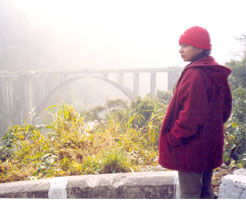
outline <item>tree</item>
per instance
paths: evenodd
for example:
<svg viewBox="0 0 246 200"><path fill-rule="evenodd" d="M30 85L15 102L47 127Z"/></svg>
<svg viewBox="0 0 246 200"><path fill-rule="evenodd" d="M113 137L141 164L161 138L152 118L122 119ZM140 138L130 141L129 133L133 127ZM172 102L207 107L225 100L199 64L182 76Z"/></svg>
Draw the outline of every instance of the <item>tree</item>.
<svg viewBox="0 0 246 200"><path fill-rule="evenodd" d="M246 49L244 49L242 58L238 61L232 61L226 64L228 66L233 70L229 78L229 82L231 87L232 92L233 102L232 114L230 120L226 123L227 131L225 143L225 163L230 164L232 159L237 163L244 164L244 160L246 160ZM244 46L246 47L246 35L243 35L240 40L244 42Z"/></svg>
<svg viewBox="0 0 246 200"><path fill-rule="evenodd" d="M9 0L0 1L0 22L1 26L0 37L0 70L11 71L36 70L41 67L54 65L52 55L50 55L51 49L50 43L51 39L51 35L48 31L41 28L36 24L31 24L29 20L26 15L19 10L13 6Z"/></svg>

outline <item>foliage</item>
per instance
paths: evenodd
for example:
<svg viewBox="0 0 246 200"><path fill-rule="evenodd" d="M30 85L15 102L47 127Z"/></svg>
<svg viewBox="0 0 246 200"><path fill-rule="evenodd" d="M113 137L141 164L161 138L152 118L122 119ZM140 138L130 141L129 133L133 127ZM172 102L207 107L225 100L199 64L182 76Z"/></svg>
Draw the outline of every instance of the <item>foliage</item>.
<svg viewBox="0 0 246 200"><path fill-rule="evenodd" d="M232 160L241 166L241 167L245 165L246 155L246 52L240 61L232 61L226 64L232 69L232 73L229 79L230 84L232 91L233 102L232 113L231 117L227 123L226 122L226 127L227 133L225 136L225 144L224 159L226 164L230 164Z"/></svg>
<svg viewBox="0 0 246 200"><path fill-rule="evenodd" d="M153 166L157 165L159 125L162 120L165 107L163 104L158 102L158 106L154 106L157 100L147 97L143 100L138 99L129 106L120 100L107 102L104 110L106 114L102 122L94 124L93 127L88 126L88 122L85 122L84 115L76 112L72 106L64 105L58 108L57 112L50 113L53 118L52 122L44 126L37 126L28 124L18 125L9 128L3 139L3 144L0 150L0 182L5 182L43 178L58 176L107 173L125 172L136 171L142 171L148 166ZM135 119L146 119L143 121L139 121ZM136 120L135 126L131 123ZM163 107L160 112L161 105Z"/></svg>
<svg viewBox="0 0 246 200"><path fill-rule="evenodd" d="M243 57L241 61L232 61L229 63L226 64L232 69L232 71L231 75L229 79L230 85L232 90L234 90L240 87L242 88L246 88L246 54L245 57Z"/></svg>
<svg viewBox="0 0 246 200"><path fill-rule="evenodd" d="M233 98L233 105L232 114L230 120L226 123L227 133L225 139L225 146L224 159L226 164L230 164L232 158L236 163L241 163L241 167L244 164L246 156L246 124L246 88L243 88L239 87L232 92Z"/></svg>

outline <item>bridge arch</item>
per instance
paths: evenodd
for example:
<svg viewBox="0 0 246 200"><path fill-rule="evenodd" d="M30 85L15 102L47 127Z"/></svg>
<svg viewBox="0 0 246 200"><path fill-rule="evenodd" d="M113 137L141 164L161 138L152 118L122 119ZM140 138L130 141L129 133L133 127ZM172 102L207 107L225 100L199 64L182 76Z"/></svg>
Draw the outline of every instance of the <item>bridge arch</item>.
<svg viewBox="0 0 246 200"><path fill-rule="evenodd" d="M70 78L62 82L57 86L50 92L48 94L44 100L42 101L41 105L38 106L38 110L40 110L40 111L44 109L48 106L50 101L51 101L51 97L60 92L65 85L78 80L89 78L100 80L101 80L109 84L114 87L120 91L130 100L134 99L134 93L132 92L127 88L122 86L116 82L110 79L106 76L92 75L82 75L82 76Z"/></svg>

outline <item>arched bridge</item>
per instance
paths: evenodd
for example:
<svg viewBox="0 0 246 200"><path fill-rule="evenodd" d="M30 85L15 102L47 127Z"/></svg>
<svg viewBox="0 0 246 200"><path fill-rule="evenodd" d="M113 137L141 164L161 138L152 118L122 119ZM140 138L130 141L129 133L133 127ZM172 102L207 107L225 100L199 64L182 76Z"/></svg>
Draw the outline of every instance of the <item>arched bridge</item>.
<svg viewBox="0 0 246 200"><path fill-rule="evenodd" d="M139 96L139 88L141 87L139 79L141 73L150 74L150 82L144 84L150 84L151 92L152 96L155 96L156 92L156 75L163 72L167 73L168 81L167 80L169 90L173 88L174 84L181 72L183 68L175 67L169 67L167 68L148 68L140 69L142 68L130 69L111 69L91 70L71 71L67 71L25 72L16 73L4 72L0 72L0 76L1 88L0 87L1 97L0 102L5 108L7 112L12 112L16 109L16 105L19 105L20 116L21 120L25 118L25 113L30 112L34 106L40 111L45 108L48 100L54 93L68 83L79 79L90 78L94 78L103 80L117 88L125 94L130 100L138 96ZM124 81L124 76L129 73L133 75L133 89L126 88ZM112 75L117 78L112 79Z"/></svg>

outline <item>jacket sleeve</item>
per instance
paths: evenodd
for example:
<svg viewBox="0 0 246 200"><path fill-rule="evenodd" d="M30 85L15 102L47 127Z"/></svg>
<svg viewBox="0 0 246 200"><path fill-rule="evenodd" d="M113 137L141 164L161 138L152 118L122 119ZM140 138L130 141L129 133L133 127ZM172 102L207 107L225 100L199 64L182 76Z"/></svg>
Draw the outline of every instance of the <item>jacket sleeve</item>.
<svg viewBox="0 0 246 200"><path fill-rule="evenodd" d="M228 85L228 81L225 87L225 91L224 94L225 98L224 100L223 115L223 123L225 123L229 118L231 113L232 107L232 96L229 84Z"/></svg>
<svg viewBox="0 0 246 200"><path fill-rule="evenodd" d="M207 95L207 91L204 79L204 77L198 69L194 68L187 70L182 79L179 85L179 90L177 91L179 96L180 102L180 111L178 117L173 126L173 127L169 133L168 138L168 143L172 146L177 146L182 145L184 141L192 136L197 133L198 129L203 126L205 122L208 117L209 109L209 105Z"/></svg>

